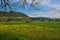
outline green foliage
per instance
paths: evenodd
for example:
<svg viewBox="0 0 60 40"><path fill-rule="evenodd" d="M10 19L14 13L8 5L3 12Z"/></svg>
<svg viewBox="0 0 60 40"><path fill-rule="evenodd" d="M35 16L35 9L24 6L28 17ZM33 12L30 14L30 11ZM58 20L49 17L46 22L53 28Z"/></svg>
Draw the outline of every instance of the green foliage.
<svg viewBox="0 0 60 40"><path fill-rule="evenodd" d="M27 23L23 21L21 22L0 22L0 40L60 40L60 36L59 38L60 34L60 22L48 22L44 21L46 22L39 21L35 21L28 23Z"/></svg>

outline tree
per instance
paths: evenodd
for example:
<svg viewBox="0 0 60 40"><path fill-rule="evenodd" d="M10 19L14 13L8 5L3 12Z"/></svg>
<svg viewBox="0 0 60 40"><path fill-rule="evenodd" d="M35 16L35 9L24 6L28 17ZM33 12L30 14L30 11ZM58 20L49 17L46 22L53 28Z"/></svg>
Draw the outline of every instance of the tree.
<svg viewBox="0 0 60 40"><path fill-rule="evenodd" d="M2 8L6 10L3 11L9 10L7 9L9 6L10 10L10 11L15 8L11 7L14 6L15 5L15 3L18 8L18 4L21 4L22 1L22 5L20 5L19 6L19 7L22 6L22 8L25 8L25 5L28 4L27 0L19 0L19 2L18 3L14 2L13 3L12 0L0 0L0 9L2 9ZM30 0L32 1L30 5L32 8L33 10L33 8L36 9L38 8L35 6L40 4L42 0L37 0L39 1L34 0ZM11 1L12 3L11 5ZM15 1L16 0L14 0L14 1ZM1 11L2 10L0 10L0 11Z"/></svg>
<svg viewBox="0 0 60 40"><path fill-rule="evenodd" d="M1 6L0 7L6 9L4 11L8 10L7 9L7 5L11 10L11 4L10 6L9 0L0 0L1 4Z"/></svg>

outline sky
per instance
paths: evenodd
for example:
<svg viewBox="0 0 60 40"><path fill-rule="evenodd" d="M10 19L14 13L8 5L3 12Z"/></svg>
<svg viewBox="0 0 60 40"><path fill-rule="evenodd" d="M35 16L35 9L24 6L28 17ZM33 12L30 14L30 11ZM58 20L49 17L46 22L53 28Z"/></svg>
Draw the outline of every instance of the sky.
<svg viewBox="0 0 60 40"><path fill-rule="evenodd" d="M31 17L43 17L56 18L60 18L60 0L43 0L39 1L41 0L36 0L37 2L40 1L41 3L38 9L41 9L39 10L27 10L29 7L30 6L26 7L26 10L22 9L18 10L20 9L17 10L20 11ZM31 0L27 0L28 3L31 3ZM17 2L20 0L16 1Z"/></svg>
<svg viewBox="0 0 60 40"><path fill-rule="evenodd" d="M41 10L37 12L36 11L34 16L38 16L39 18L39 16L52 18L60 18L60 0L43 0L41 3Z"/></svg>
<svg viewBox="0 0 60 40"><path fill-rule="evenodd" d="M30 17L43 17L56 18L60 18L60 0L36 0L36 2L40 2L40 6L37 6L38 9L41 9L39 10L34 10L36 9L32 10L27 10L31 8L29 5L26 5L25 9L16 7L15 5L14 8L16 8L15 11L22 12L24 13ZM20 1L18 0L14 0L15 3L18 3ZM27 0L27 1L30 5L31 1L31 0Z"/></svg>

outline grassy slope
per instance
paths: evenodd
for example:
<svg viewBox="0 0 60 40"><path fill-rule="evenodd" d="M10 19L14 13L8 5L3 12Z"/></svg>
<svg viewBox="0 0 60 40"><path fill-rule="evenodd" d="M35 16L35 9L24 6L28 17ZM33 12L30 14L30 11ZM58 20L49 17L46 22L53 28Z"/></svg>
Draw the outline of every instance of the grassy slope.
<svg viewBox="0 0 60 40"><path fill-rule="evenodd" d="M28 23L22 22L4 22L6 23L2 22L4 23L0 23L0 40L60 40L60 22L37 22L39 21L35 22Z"/></svg>

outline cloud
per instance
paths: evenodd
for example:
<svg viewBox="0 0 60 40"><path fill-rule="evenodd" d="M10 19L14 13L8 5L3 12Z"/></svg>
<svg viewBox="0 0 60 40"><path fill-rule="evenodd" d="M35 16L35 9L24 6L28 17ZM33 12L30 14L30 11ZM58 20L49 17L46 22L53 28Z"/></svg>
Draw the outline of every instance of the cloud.
<svg viewBox="0 0 60 40"><path fill-rule="evenodd" d="M60 1L58 0L43 0L41 4L44 5L46 5L54 8L58 10L60 10Z"/></svg>
<svg viewBox="0 0 60 40"><path fill-rule="evenodd" d="M14 0L15 3L17 3L21 0Z"/></svg>
<svg viewBox="0 0 60 40"><path fill-rule="evenodd" d="M31 17L43 17L54 18L60 18L60 12L59 12L55 10L54 11L44 12L36 12L31 15Z"/></svg>

